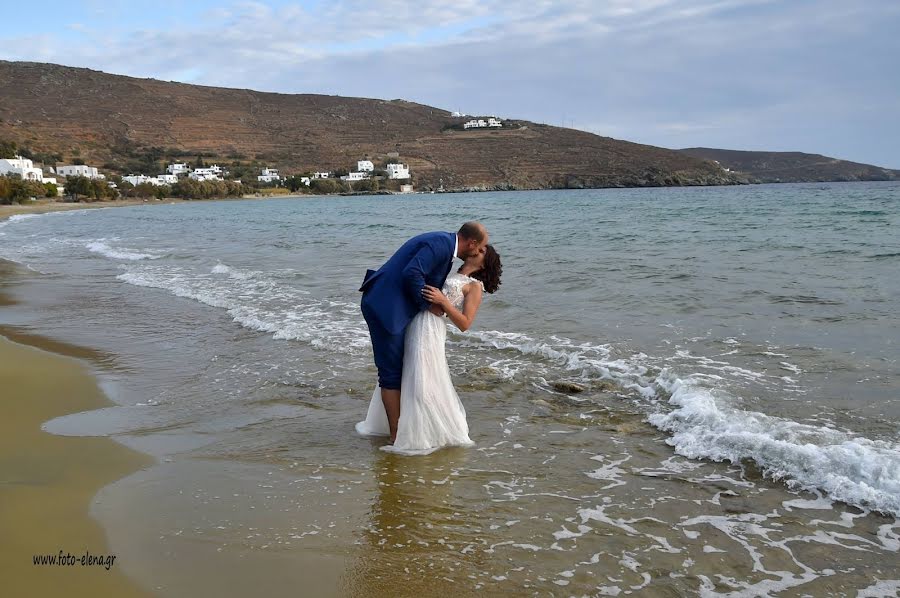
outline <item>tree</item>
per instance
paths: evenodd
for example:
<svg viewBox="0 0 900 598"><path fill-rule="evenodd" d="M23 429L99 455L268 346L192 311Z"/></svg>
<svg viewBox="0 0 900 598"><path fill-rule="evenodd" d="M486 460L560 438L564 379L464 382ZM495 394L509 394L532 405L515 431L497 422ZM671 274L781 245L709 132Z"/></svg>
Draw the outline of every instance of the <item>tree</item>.
<svg viewBox="0 0 900 598"><path fill-rule="evenodd" d="M310 184L310 188L317 193L326 194L337 193L348 190L347 186L342 183L341 181L333 179L313 179Z"/></svg>
<svg viewBox="0 0 900 598"><path fill-rule="evenodd" d="M58 162L62 162L62 157L59 153L43 152L35 152L34 156L34 160L43 164L48 165L54 165Z"/></svg>
<svg viewBox="0 0 900 598"><path fill-rule="evenodd" d="M172 188L173 194L184 199L191 199L199 197L200 187L199 182L189 178L181 178Z"/></svg>
<svg viewBox="0 0 900 598"><path fill-rule="evenodd" d="M150 183L147 182L136 185L133 189L133 193L130 195L141 198L145 198L154 197L156 194L156 190L157 186Z"/></svg>
<svg viewBox="0 0 900 598"><path fill-rule="evenodd" d="M14 142L5 140L0 140L0 159L13 159L16 155L16 145Z"/></svg>
<svg viewBox="0 0 900 598"><path fill-rule="evenodd" d="M18 175L10 175L8 176L0 176L0 203L7 204L14 203L23 203L34 197L45 195L46 191L43 184L33 181L22 180Z"/></svg>
<svg viewBox="0 0 900 598"><path fill-rule="evenodd" d="M45 196L49 198L58 197L58 189L57 185L47 182L49 183L44 183L45 192Z"/></svg>
<svg viewBox="0 0 900 598"><path fill-rule="evenodd" d="M66 194L74 197L75 201L79 201L79 194L89 198L93 196L94 192L93 185L91 184L91 180L83 176L72 176L67 179L64 189Z"/></svg>
<svg viewBox="0 0 900 598"><path fill-rule="evenodd" d="M361 191L374 192L379 190L380 188L379 180L369 178L371 179L364 179L354 183L353 187L355 191Z"/></svg>
<svg viewBox="0 0 900 598"><path fill-rule="evenodd" d="M295 175L288 177L284 180L284 184L291 192L304 191L308 189L308 185L301 180L302 177L299 175Z"/></svg>

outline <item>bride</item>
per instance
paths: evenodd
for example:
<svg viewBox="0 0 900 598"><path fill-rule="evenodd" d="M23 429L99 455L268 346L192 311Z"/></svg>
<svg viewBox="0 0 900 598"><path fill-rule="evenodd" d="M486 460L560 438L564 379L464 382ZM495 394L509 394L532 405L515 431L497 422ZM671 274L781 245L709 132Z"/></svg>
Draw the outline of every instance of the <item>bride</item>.
<svg viewBox="0 0 900 598"><path fill-rule="evenodd" d="M382 450L405 454L427 454L445 446L468 446L475 444L470 440L465 410L453 386L445 354L446 324L443 317L435 313L436 309L420 311L413 319L406 330L401 385L401 407L395 443L380 447ZM463 332L469 329L481 304L484 292L493 293L499 288L502 268L498 254L492 245L487 245L483 253L467 258L458 271L448 275L442 291L427 285L422 292L424 298L443 310L444 314ZM364 435L390 436L387 417L381 397L380 387L376 386L368 410L366 420L355 425L357 432Z"/></svg>

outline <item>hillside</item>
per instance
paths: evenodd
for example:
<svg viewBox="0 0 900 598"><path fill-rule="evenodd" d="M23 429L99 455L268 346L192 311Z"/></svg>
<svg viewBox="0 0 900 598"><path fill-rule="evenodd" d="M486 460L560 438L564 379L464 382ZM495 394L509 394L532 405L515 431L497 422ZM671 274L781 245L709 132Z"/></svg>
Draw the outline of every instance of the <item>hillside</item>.
<svg viewBox="0 0 900 598"><path fill-rule="evenodd" d="M91 70L50 64L0 61L0 140L10 140L34 152L57 154L64 163L77 158L110 171L125 173L137 163L162 166L165 161L180 157L191 159L202 153L207 161L226 165L260 162L290 174L313 170L347 168L365 156L381 162L393 151L409 164L418 188L436 187L441 181L447 189L473 187L502 188L544 188L732 184L743 181L713 164L675 151L597 136L586 132L523 121L506 121L503 130L456 130L448 127L461 123L445 110L400 100L382 100L306 94L283 94L201 86L113 75Z"/></svg>
<svg viewBox="0 0 900 598"><path fill-rule="evenodd" d="M770 183L777 182L871 181L900 180L900 171L894 170L832 158L826 156L796 152L773 152L728 150L709 148L686 148L678 151L686 155L701 159L716 161L723 167L746 175L754 182Z"/></svg>

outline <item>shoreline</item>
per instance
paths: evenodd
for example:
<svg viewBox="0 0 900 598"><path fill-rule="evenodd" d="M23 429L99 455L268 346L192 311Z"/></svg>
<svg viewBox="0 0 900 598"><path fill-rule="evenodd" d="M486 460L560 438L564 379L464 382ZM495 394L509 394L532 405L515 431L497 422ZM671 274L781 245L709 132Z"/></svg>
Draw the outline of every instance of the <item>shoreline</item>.
<svg viewBox="0 0 900 598"><path fill-rule="evenodd" d="M224 198L189 200L178 198L168 198L160 200L149 199L147 200L134 198L130 199L92 202L76 202L70 203L54 201L39 200L25 204L8 204L0 205L0 222L14 215L37 214L42 214L54 212L75 210L154 205L228 201L238 201L248 199L261 199L249 197L236 197L234 198Z"/></svg>
<svg viewBox="0 0 900 598"><path fill-rule="evenodd" d="M179 198L151 199L139 199L135 198L106 201L70 203L43 199L24 204L0 204L0 222L14 215L39 214L62 211L136 206L231 201L278 199L294 198L299 199L328 197L375 196L399 196L468 193L554 191L613 190L634 189L666 189L728 187L737 186L736 185L706 185L660 186L557 188L548 189L542 188L459 188L439 190L430 190L420 189L409 193L376 191L347 192L330 194L273 194L269 195L247 194L240 197L231 197L187 200ZM895 181L810 181L808 182L752 182L739 185L845 184L883 182L891 183Z"/></svg>
<svg viewBox="0 0 900 598"><path fill-rule="evenodd" d="M0 442L0 529L4 535L0 550L0 576L3 580L3 590L10 595L92 595L145 596L149 595L123 573L122 564L129 556L111 553L106 530L89 513L96 495L104 487L153 463L153 459L105 436L61 436L42 431L42 424L59 416L112 406L112 402L101 390L96 379L83 361L93 350L20 331L13 334L0 327L0 380L4 380L0 419L4 424ZM72 555L66 564L34 564L36 555L60 558ZM0 289L0 306L16 303ZM0 279L6 278L6 268L0 270Z"/></svg>
<svg viewBox="0 0 900 598"><path fill-rule="evenodd" d="M240 197L227 197L204 199L165 198L160 200L152 199L140 199L134 198L92 202L66 202L42 199L24 204L0 204L0 222L6 220L15 215L42 214L64 211L152 205L193 204L213 202L250 201L273 199L284 199L293 198L298 199L328 197L332 195L293 194L265 195L244 195Z"/></svg>

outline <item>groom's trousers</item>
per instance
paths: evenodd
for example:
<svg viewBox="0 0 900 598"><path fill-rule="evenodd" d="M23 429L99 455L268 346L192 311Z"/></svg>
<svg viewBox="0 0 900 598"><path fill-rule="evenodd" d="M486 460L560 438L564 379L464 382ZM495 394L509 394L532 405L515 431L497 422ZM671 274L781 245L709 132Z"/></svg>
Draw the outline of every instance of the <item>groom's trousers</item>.
<svg viewBox="0 0 900 598"><path fill-rule="evenodd" d="M374 360L377 368L379 385L382 389L395 390L401 390L401 379L403 364L405 335L406 329L397 334L392 334L385 330L377 320L367 317L364 310L363 314L368 326L374 354Z"/></svg>

